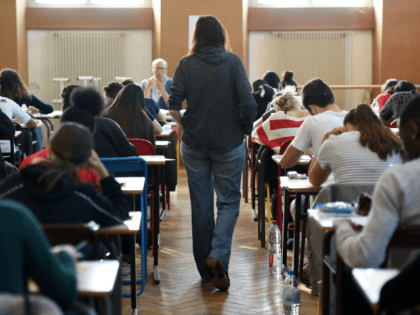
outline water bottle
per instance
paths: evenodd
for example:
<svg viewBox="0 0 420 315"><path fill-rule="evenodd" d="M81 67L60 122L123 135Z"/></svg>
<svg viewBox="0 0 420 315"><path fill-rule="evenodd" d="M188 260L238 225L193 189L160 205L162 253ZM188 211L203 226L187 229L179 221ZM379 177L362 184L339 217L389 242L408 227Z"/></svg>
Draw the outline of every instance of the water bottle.
<svg viewBox="0 0 420 315"><path fill-rule="evenodd" d="M25 113L28 113L28 106L27 108L26 104L23 104L21 108Z"/></svg>
<svg viewBox="0 0 420 315"><path fill-rule="evenodd" d="M282 263L280 247L281 241L281 236L280 231L275 221L274 220L268 232L268 267L269 275L273 275L277 277L281 276L281 265Z"/></svg>
<svg viewBox="0 0 420 315"><path fill-rule="evenodd" d="M284 283L283 290L283 297L284 315L295 315L299 314L300 310L300 294L299 283L295 275L293 270L289 270L288 274Z"/></svg>
<svg viewBox="0 0 420 315"><path fill-rule="evenodd" d="M379 111L379 105L376 98L373 100L372 107L372 109L374 113L378 113Z"/></svg>

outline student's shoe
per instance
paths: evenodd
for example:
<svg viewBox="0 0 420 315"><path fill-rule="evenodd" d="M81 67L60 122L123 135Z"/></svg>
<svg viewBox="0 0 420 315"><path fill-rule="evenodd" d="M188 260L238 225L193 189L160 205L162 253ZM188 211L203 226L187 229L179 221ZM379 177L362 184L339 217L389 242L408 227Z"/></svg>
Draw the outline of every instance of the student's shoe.
<svg viewBox="0 0 420 315"><path fill-rule="evenodd" d="M216 258L211 257L206 260L205 264L205 268L207 272L212 278L213 283L216 288L223 291L227 291L230 285L230 280L227 273L223 268L221 264Z"/></svg>
<svg viewBox="0 0 420 315"><path fill-rule="evenodd" d="M303 267L301 278L303 283L308 286L312 286L310 284L309 265L308 261Z"/></svg>
<svg viewBox="0 0 420 315"><path fill-rule="evenodd" d="M287 249L293 249L293 243L294 239L293 238L289 238L287 241Z"/></svg>
<svg viewBox="0 0 420 315"><path fill-rule="evenodd" d="M121 275L126 275L130 274L131 270L131 264L126 261L122 259L121 260Z"/></svg>

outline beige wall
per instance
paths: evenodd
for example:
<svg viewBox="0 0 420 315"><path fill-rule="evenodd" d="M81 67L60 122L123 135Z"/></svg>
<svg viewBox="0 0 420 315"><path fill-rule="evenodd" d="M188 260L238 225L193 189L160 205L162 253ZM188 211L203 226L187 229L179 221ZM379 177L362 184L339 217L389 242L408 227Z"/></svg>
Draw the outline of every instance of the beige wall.
<svg viewBox="0 0 420 315"><path fill-rule="evenodd" d="M188 17L191 15L205 15L209 14L217 17L227 30L232 48L233 52L240 56L244 61L243 12L243 0L215 0L211 1L193 0L154 0L154 6L157 1L161 7L161 13L159 18L161 19L160 33L160 43L158 36L154 36L157 42L154 41L154 45L160 46L160 49L153 49L153 58L164 58L168 63L168 75L172 77L180 59L188 53Z"/></svg>
<svg viewBox="0 0 420 315"><path fill-rule="evenodd" d="M352 29L373 29L373 83L382 83L390 77L409 80L420 84L420 61L418 57L420 28L420 0L373 0L374 9L341 9L337 8L327 9L312 8L306 9L272 9L248 8L250 0L205 0L152 0L153 11L149 8L131 10L99 9L82 9L85 14L81 16L80 11L68 9L62 10L39 8L25 8L27 0L1 0L0 21L0 37L2 44L2 52L0 60L0 68L9 67L18 70L27 83L27 43L25 29L57 29L61 22L66 28L81 29L104 29L104 20L108 29L130 28L135 29L142 28L153 29L153 58L161 57L167 60L169 64L168 74L172 76L179 61L188 52L188 15L211 14L219 18L228 31L233 51L240 56L247 67L248 42L248 31L264 30L305 29L343 29L344 24ZM89 14L102 18L87 18ZM312 14L314 9L319 10L318 14ZM57 20L57 11L61 17ZM309 11L309 18L298 18L307 16ZM48 25L52 20L55 25Z"/></svg>
<svg viewBox="0 0 420 315"><path fill-rule="evenodd" d="M374 0L375 18L373 65L374 72L373 77L374 83L379 84L383 83L390 78L395 78L399 80L409 80L416 84L420 84L420 61L419 57L420 45L420 8L420 1L416 0L406 0L402 1L390 0Z"/></svg>
<svg viewBox="0 0 420 315"><path fill-rule="evenodd" d="M0 19L0 41L2 45L0 57L0 69L7 68L18 69L18 39L17 16L17 9L16 0L1 0Z"/></svg>

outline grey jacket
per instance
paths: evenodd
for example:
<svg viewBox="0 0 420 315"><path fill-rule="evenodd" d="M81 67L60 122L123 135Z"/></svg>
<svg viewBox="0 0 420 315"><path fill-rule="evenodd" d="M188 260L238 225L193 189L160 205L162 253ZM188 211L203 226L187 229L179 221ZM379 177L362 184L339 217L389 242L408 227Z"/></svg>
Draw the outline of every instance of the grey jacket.
<svg viewBox="0 0 420 315"><path fill-rule="evenodd" d="M170 110L182 110L182 101L187 100L187 109L182 119L183 132L182 141L192 149L214 153L225 153L237 147L242 143L244 135L251 133L257 107L251 92L251 88L242 62L237 55L227 52L224 48L202 47L194 55L185 57L179 62L174 76L168 103Z"/></svg>

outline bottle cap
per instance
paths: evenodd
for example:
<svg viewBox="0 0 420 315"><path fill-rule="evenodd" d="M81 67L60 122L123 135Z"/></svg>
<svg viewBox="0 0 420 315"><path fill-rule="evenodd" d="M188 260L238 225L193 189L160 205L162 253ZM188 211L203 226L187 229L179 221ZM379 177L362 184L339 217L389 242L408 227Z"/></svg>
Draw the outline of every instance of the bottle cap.
<svg viewBox="0 0 420 315"><path fill-rule="evenodd" d="M294 276L295 274L294 270L289 270L288 273L288 275L290 275Z"/></svg>
<svg viewBox="0 0 420 315"><path fill-rule="evenodd" d="M277 221L276 220L272 220L272 224L277 225Z"/></svg>

